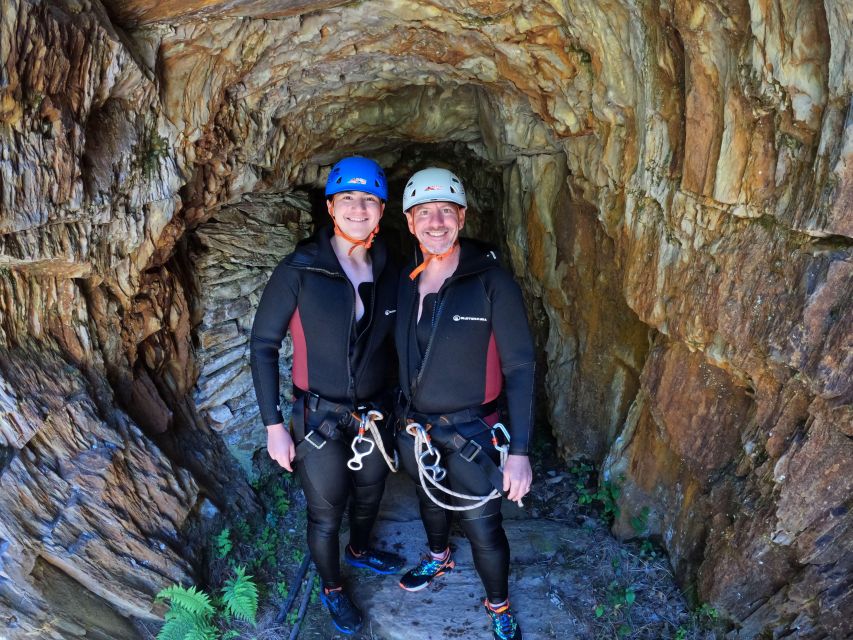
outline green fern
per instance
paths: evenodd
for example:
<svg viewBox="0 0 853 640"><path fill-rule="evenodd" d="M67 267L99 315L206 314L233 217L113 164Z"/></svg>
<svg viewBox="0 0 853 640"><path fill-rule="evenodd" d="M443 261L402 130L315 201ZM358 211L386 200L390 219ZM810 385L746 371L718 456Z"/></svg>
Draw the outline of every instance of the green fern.
<svg viewBox="0 0 853 640"><path fill-rule="evenodd" d="M166 613L166 621L157 636L157 640L184 640L189 633L195 628L195 621L182 610L180 615L173 614L171 617L172 611Z"/></svg>
<svg viewBox="0 0 853 640"><path fill-rule="evenodd" d="M186 588L179 585L174 585L160 591L156 597L157 601L169 600L170 608L165 615L165 624L157 635L157 640L219 640L219 633L210 620L215 612L208 595L192 586Z"/></svg>
<svg viewBox="0 0 853 640"><path fill-rule="evenodd" d="M229 554L233 547L230 537L230 528L224 528L214 539L217 551L217 554L220 559L224 559Z"/></svg>
<svg viewBox="0 0 853 640"><path fill-rule="evenodd" d="M219 640L219 632L207 618L197 616L180 607L173 606L166 614L164 625L158 634L157 640Z"/></svg>
<svg viewBox="0 0 853 640"><path fill-rule="evenodd" d="M250 575L246 575L246 568L238 565L235 569L236 576L228 580L222 590L223 594L223 602L227 612L235 618L254 624L258 606L258 590Z"/></svg>
<svg viewBox="0 0 853 640"><path fill-rule="evenodd" d="M174 585L161 590L156 597L157 601L169 600L173 610L177 607L196 617L203 619L209 619L215 612L208 595L202 591L197 590L193 585L188 588L178 585Z"/></svg>

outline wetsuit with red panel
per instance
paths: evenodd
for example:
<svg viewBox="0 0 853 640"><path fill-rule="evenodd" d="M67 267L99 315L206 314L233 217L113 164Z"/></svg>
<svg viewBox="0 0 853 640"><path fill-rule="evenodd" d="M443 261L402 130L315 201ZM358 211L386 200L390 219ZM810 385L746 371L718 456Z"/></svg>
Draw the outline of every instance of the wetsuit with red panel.
<svg viewBox="0 0 853 640"><path fill-rule="evenodd" d="M308 544L325 587L330 588L340 585L338 532L350 494L350 546L357 550L365 549L377 514L388 469L380 454L364 457L362 470L350 471L345 464L352 453L349 447L357 427L350 413L360 406L372 406L388 414L388 391L394 376L393 331L399 270L390 262L383 241L378 237L369 251L374 281L360 284L359 291L365 310L362 319L355 320L355 291L340 264L331 245L332 227L323 227L277 265L265 289L256 312L250 344L253 381L263 423L268 426L283 422L279 394L279 358L282 341L289 330L293 340L293 370L294 399L292 427L297 450L297 469L308 503ZM311 446L301 444L312 431Z"/></svg>
<svg viewBox="0 0 853 640"><path fill-rule="evenodd" d="M498 460L498 454L492 446L490 428L501 417L511 435L509 454L527 455L533 423L534 349L521 291L509 272L499 265L495 251L486 243L460 238L460 264L437 293L425 296L420 318L418 282L402 276L397 301L398 324L394 332L399 362L401 420L412 419L422 424L431 424L432 443L441 448L448 432L455 432L482 445L482 452ZM472 545L475 564L491 602L501 602L507 598L509 549L502 523L499 498L476 509L461 512L463 528ZM450 513L433 503L420 488L411 436L401 429L396 437L402 464L418 485L419 502L430 550L438 554L448 548ZM487 495L493 487L479 466L448 450L442 452L447 464L447 484L455 491L472 495Z"/></svg>

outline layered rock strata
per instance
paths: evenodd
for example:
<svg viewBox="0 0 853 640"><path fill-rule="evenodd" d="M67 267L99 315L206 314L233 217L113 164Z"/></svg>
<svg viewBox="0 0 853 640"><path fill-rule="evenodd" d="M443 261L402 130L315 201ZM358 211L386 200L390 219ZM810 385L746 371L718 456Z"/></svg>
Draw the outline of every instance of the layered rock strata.
<svg viewBox="0 0 853 640"><path fill-rule="evenodd" d="M160 3L114 0L90 3L13 0L0 17L0 176L0 340L5 350L28 349L42 368L55 358L110 384L96 394L102 416L115 404L163 447L149 449L163 478L172 475L172 460L221 496L228 463L212 426L241 423L251 430L241 374L223 376L227 390L214 390L213 353L198 359L207 308L195 283L217 280L189 240L217 210L253 192L268 194L320 187L331 162L350 151L373 155L397 181L409 170L412 146L461 145L502 177L501 221L485 227L504 231L509 260L525 289L544 354L544 411L565 457L607 458L605 479L623 485L621 535L635 535L629 519L649 507L647 531L665 543L684 585L734 618L742 638L768 633L813 638L849 635L851 407L853 393L851 237L853 233L853 14L848 3L669 1L657 3L501 2L228 2ZM13 464L44 451L58 426L29 416L15 401L5 410L2 491L7 500ZM244 329L252 313L252 293L243 290L221 319ZM142 601L130 592L97 594L125 615ZM29 387L15 375L6 395L20 398ZM472 206L494 201L473 181ZM188 512L196 496L182 492L179 511ZM177 576L185 569L177 560L163 575ZM87 586L82 568L65 573ZM239 208L224 216L239 228ZM33 532L27 548L45 546Z"/></svg>

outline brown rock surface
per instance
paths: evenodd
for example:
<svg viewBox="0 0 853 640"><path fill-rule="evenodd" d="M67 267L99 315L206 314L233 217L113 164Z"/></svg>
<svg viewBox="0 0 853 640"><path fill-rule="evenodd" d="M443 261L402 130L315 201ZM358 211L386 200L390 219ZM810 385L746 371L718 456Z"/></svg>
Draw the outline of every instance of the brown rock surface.
<svg viewBox="0 0 853 640"><path fill-rule="evenodd" d="M625 476L617 534L631 536L630 516L649 506L649 530L663 539L683 584L739 622L733 636L845 637L851 633L850 497L853 382L853 58L850 2L576 2L271 2L8 1L0 15L0 488L1 528L0 609L11 636L42 628L49 610L91 612L63 616L52 637L79 637L90 620L113 620L97 634L123 638L129 631L102 611L149 618L151 595L168 581L186 576L190 567L169 546L133 581L127 563L144 561L164 536L171 543L201 493L250 509L254 501L227 449L238 452L244 466L259 443L244 359L249 322L267 269L308 229L305 216L274 220L275 203L322 186L329 165L345 152L372 155L400 182L416 163L449 161L460 149L479 232L500 239L527 295L544 365L542 407L565 457L605 458L610 480ZM94 600L61 603L44 584L58 573L85 587Z"/></svg>

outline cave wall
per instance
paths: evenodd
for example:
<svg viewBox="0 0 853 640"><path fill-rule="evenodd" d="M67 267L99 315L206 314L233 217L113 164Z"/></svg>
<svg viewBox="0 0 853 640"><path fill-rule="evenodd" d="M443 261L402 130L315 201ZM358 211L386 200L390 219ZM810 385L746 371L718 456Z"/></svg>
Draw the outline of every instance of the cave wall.
<svg viewBox="0 0 853 640"><path fill-rule="evenodd" d="M851 262L853 154L853 10L848 2L559 2L282 2L176 3L13 0L0 17L0 341L5 362L24 357L40 368L86 379L77 396L90 398L91 416L70 418L78 434L96 434L99 421L142 442L152 483L175 498L171 516L159 515L160 489L134 499L164 530L134 534L148 544L177 531L204 494L230 495L250 506L247 487L226 492L223 477L240 475L216 429L245 453L252 448L250 403L238 399L240 366L216 379L215 356L239 359L236 351L202 353L209 328L228 323L245 332L253 293L214 319L199 289L218 281L194 243L213 239L217 212L239 226L239 204L249 194L281 194L322 185L328 166L342 154L359 151L405 173L410 145L460 144L502 176L508 259L526 291L543 354L544 411L564 456L604 461L605 477L624 485L619 535L634 536L629 518L649 506L648 532L662 540L684 585L740 622L742 638L770 631L816 637L849 633L851 534ZM43 465L23 465L62 443L61 425L24 406L27 397L48 408L55 390L4 368L2 502L29 504L18 494L38 483L56 514L68 512L65 485ZM26 593L41 594L35 557L48 561L126 615L151 615L141 595L188 571L179 558L167 558L158 583L99 593L91 575L142 553L109 543L115 559L56 552L24 525L29 513L18 509L0 552ZM20 596L0 590L0 612L24 631L44 625L46 606L25 607ZM67 470L79 459L80 435L54 455ZM74 478L95 484L82 493L92 503L103 489L88 474ZM124 522L127 506L106 502L107 515ZM169 483L186 472L194 479L178 492ZM110 542L112 534L92 525L92 536Z"/></svg>

